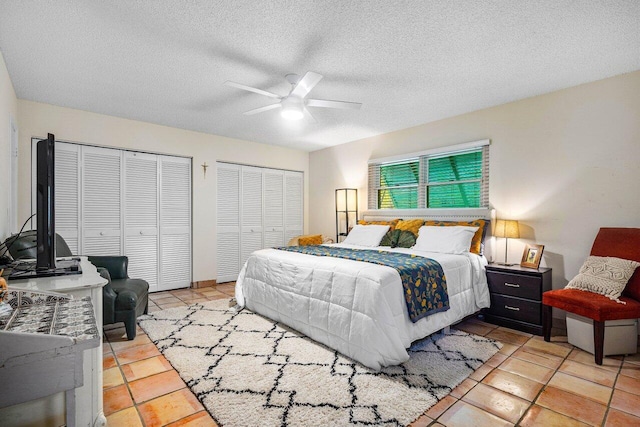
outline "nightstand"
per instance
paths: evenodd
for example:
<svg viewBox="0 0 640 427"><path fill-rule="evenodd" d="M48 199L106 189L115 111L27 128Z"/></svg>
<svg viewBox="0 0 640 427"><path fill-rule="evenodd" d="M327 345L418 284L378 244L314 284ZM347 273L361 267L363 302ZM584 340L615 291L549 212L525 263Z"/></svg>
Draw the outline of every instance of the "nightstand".
<svg viewBox="0 0 640 427"><path fill-rule="evenodd" d="M518 266L504 266L490 263L486 268L487 277L491 300L491 307L484 310L485 320L491 323L542 336L542 293L552 289L552 268L531 269Z"/></svg>

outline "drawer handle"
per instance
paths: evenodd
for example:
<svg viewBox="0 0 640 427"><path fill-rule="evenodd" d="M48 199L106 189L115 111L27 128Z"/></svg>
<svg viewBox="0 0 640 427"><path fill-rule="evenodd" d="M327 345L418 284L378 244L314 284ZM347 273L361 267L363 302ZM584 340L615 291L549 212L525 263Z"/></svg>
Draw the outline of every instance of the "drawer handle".
<svg viewBox="0 0 640 427"><path fill-rule="evenodd" d="M505 281L504 285L510 287L518 288L521 286L518 284L514 284L506 282Z"/></svg>
<svg viewBox="0 0 640 427"><path fill-rule="evenodd" d="M516 311L520 311L520 308L518 307L513 307L506 305L504 307L509 310Z"/></svg>

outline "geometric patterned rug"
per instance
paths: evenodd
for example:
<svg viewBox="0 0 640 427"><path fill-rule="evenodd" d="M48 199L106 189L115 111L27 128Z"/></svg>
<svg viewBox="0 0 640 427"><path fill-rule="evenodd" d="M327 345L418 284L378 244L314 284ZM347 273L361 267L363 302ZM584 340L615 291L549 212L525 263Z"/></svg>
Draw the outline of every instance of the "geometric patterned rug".
<svg viewBox="0 0 640 427"><path fill-rule="evenodd" d="M453 329L449 334L435 334L413 344L410 350L410 359L401 365L384 368L377 373L289 328L246 310L238 312L228 308L228 300L220 300L159 311L139 318L139 324L218 423L226 427L255 426L336 426L361 425L406 426L445 396L501 348L501 344L493 340Z"/></svg>

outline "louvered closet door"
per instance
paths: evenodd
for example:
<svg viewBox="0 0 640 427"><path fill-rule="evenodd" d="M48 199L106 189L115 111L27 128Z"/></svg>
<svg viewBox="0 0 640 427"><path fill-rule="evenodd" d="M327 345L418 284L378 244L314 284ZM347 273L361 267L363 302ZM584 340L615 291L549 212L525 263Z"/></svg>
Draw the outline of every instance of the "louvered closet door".
<svg viewBox="0 0 640 427"><path fill-rule="evenodd" d="M80 147L79 145L56 142L55 147L55 221L56 233L62 236L71 251L72 254L79 254L80 205L79 207L80 195L79 167L80 165Z"/></svg>
<svg viewBox="0 0 640 427"><path fill-rule="evenodd" d="M303 234L303 173L297 172L285 171L285 222L284 220L285 231L284 239L286 243L292 238Z"/></svg>
<svg viewBox="0 0 640 427"><path fill-rule="evenodd" d="M263 224L263 170L260 168L249 167L243 166L241 172L242 176L241 189L241 248L241 253L240 264L242 267L250 255L255 251L263 248L262 228Z"/></svg>
<svg viewBox="0 0 640 427"><path fill-rule="evenodd" d="M191 286L191 159L166 156L159 156L160 162L160 265L159 290L172 289Z"/></svg>
<svg viewBox="0 0 640 427"><path fill-rule="evenodd" d="M217 208L216 232L217 244L217 273L216 282L221 283L236 280L239 273L240 263L240 166L222 163L217 163L217 198L216 202Z"/></svg>
<svg viewBox="0 0 640 427"><path fill-rule="evenodd" d="M150 291L158 291L158 247L159 243L158 220L158 156L150 154L131 152L124 152L125 175L124 188L125 199L124 210L125 232L124 253L129 259L128 273L130 277L146 280L150 286Z"/></svg>
<svg viewBox="0 0 640 427"><path fill-rule="evenodd" d="M284 171L265 169L264 174L264 247L273 247L282 246L287 243L284 240Z"/></svg>
<svg viewBox="0 0 640 427"><path fill-rule="evenodd" d="M121 255L122 251L121 238L121 154L120 150L83 146L82 151L82 245L80 249L83 255Z"/></svg>

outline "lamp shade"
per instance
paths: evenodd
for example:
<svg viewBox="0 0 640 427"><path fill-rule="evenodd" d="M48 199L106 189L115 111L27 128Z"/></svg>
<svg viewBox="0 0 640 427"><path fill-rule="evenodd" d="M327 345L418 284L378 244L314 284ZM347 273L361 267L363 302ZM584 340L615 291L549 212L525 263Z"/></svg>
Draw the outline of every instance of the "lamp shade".
<svg viewBox="0 0 640 427"><path fill-rule="evenodd" d="M520 238L519 228L519 224L517 220L497 220L494 232L494 237L515 238Z"/></svg>

